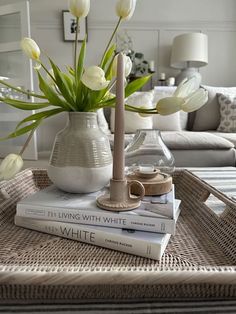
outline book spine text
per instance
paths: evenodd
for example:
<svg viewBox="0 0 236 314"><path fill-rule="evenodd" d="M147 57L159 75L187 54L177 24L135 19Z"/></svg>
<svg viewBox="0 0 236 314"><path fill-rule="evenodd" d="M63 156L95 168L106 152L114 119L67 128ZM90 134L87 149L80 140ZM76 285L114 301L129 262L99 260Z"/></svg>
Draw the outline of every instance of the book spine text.
<svg viewBox="0 0 236 314"><path fill-rule="evenodd" d="M119 228L124 228L136 230L153 232L175 234L175 228L176 222L174 219L149 217L142 216L129 214L129 215L116 214L110 213L104 213L94 212L83 210L56 208L50 208L35 206L33 205L29 207L22 205L17 207L17 216L47 220L59 221L64 222L84 224Z"/></svg>

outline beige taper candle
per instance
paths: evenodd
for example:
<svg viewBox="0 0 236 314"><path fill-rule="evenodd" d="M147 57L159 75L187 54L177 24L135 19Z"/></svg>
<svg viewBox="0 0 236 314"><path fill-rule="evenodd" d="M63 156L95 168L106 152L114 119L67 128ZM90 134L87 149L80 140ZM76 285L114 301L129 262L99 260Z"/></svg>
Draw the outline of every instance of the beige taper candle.
<svg viewBox="0 0 236 314"><path fill-rule="evenodd" d="M118 211L124 211L131 210L140 206L140 201L145 194L145 190L143 185L138 181L133 180L128 182L125 176L124 165L125 165L124 150L124 114L125 110L124 105L124 64L122 52L118 55L117 70L116 95L115 118L114 142L113 155L113 177L110 181L110 193L101 195L97 199L97 205L102 208L107 210ZM135 197L131 197L131 185L136 185L139 191L139 196Z"/></svg>
<svg viewBox="0 0 236 314"><path fill-rule="evenodd" d="M118 56L117 69L116 95L115 118L114 140L113 159L113 180L125 180L124 171L125 162L124 153L124 110L125 112L124 105L124 65L123 56L120 52Z"/></svg>

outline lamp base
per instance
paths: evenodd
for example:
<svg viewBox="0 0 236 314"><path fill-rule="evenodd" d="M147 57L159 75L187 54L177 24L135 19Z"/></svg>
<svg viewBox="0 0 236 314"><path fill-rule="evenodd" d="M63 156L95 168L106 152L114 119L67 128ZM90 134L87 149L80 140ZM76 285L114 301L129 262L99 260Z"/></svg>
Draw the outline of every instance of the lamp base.
<svg viewBox="0 0 236 314"><path fill-rule="evenodd" d="M189 67L188 68L182 69L180 73L176 76L176 86L178 86L185 78L189 79L193 77L197 78L196 79L196 84L195 88L198 89L200 86L201 82L201 78L202 78L200 73L198 72L197 68Z"/></svg>

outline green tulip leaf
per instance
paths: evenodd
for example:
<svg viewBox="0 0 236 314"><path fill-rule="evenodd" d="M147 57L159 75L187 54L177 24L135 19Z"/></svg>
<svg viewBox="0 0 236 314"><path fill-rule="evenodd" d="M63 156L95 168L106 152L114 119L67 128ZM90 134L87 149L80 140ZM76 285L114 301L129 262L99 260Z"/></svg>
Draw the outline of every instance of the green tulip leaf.
<svg viewBox="0 0 236 314"><path fill-rule="evenodd" d="M26 133L27 133L32 130L37 128L40 124L42 121L43 120L38 120L34 122L33 123L22 128L18 130L16 130L12 133L10 134L5 138L0 139L1 141L17 137L25 134Z"/></svg>
<svg viewBox="0 0 236 314"><path fill-rule="evenodd" d="M114 58L114 56L111 60L109 65L106 71L105 75L106 79L111 81L112 80L113 72L113 68L112 70Z"/></svg>
<svg viewBox="0 0 236 314"><path fill-rule="evenodd" d="M70 66L68 66L66 67L69 74L73 77L75 76L75 72L73 68Z"/></svg>
<svg viewBox="0 0 236 314"><path fill-rule="evenodd" d="M20 122L16 127L16 130L23 124L30 121L39 120L51 117L52 116L65 111L64 109L58 108L59 109L54 109L41 112L31 115L27 117L21 121Z"/></svg>
<svg viewBox="0 0 236 314"><path fill-rule="evenodd" d="M85 90L82 83L81 82L81 78L83 73L84 67L84 63L86 52L86 42L87 38L85 36L85 40L84 38L80 51L77 64L76 73L76 80L75 84L76 94L76 103L79 109L83 102L82 99L83 91Z"/></svg>
<svg viewBox="0 0 236 314"><path fill-rule="evenodd" d="M50 63L52 67L56 83L56 84L62 95L69 104L73 107L75 106L75 100L73 96L74 91L73 88L73 84L72 80L68 77L62 72L60 70L50 58L49 59Z"/></svg>
<svg viewBox="0 0 236 314"><path fill-rule="evenodd" d="M81 79L81 78L83 71L85 57L86 51L86 42L87 38L85 36L85 40L84 38L80 51L78 59L76 71L77 81L78 83Z"/></svg>
<svg viewBox="0 0 236 314"><path fill-rule="evenodd" d="M112 44L111 46L106 52L102 61L101 66L102 70L103 68L104 70L107 64L111 59L112 57L113 59L114 52L115 54L116 44Z"/></svg>
<svg viewBox="0 0 236 314"><path fill-rule="evenodd" d="M149 76L145 76L137 79L128 84L125 89L125 97L127 97L129 96L138 90L146 84L151 77L151 75L147 75Z"/></svg>
<svg viewBox="0 0 236 314"><path fill-rule="evenodd" d="M16 87L2 80L0 80L0 84L1 84L12 89L13 90L14 90L20 93L25 95L34 97L42 99L46 99L47 98L43 95L41 95L28 91L27 91L21 88L17 87Z"/></svg>
<svg viewBox="0 0 236 314"><path fill-rule="evenodd" d="M52 105L64 108L65 109L69 112L71 108L70 104L69 104L61 99L57 93L56 93L52 87L48 85L39 72L40 71L37 71L39 82L39 87L49 101L51 105ZM73 109L74 111L74 108Z"/></svg>
<svg viewBox="0 0 236 314"><path fill-rule="evenodd" d="M9 105L15 108L23 110L36 110L45 108L50 106L52 104L48 103L34 103L21 101L13 99L7 98L0 98L0 101Z"/></svg>
<svg viewBox="0 0 236 314"><path fill-rule="evenodd" d="M113 98L111 98L105 101L100 102L100 108L111 107L113 107L115 105L116 99L114 96Z"/></svg>

